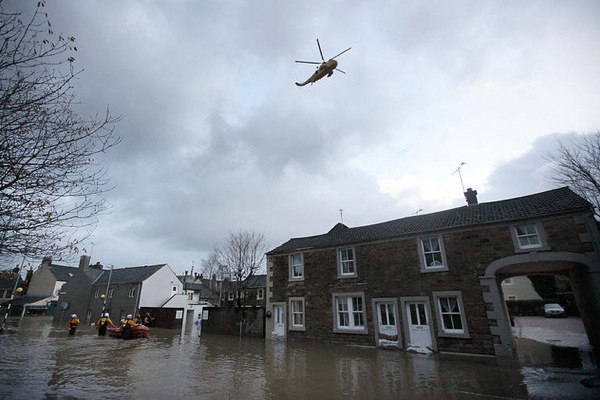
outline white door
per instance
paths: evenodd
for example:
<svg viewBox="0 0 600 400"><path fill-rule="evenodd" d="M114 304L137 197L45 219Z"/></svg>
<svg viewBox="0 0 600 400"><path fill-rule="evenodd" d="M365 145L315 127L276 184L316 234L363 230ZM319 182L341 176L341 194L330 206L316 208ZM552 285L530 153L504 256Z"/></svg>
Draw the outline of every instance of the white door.
<svg viewBox="0 0 600 400"><path fill-rule="evenodd" d="M409 347L423 348L427 348L431 349L432 345L432 341L429 322L426 310L426 306L424 302L408 302L406 305L407 309L408 323L409 328L408 337L408 341Z"/></svg>
<svg viewBox="0 0 600 400"><path fill-rule="evenodd" d="M284 305L274 305L273 308L274 328L272 334L272 339L283 339L285 332L285 310Z"/></svg>
<svg viewBox="0 0 600 400"><path fill-rule="evenodd" d="M398 330L397 326L395 306L394 302L388 301L379 301L375 303L376 313L378 321L378 345L397 345L399 341Z"/></svg>

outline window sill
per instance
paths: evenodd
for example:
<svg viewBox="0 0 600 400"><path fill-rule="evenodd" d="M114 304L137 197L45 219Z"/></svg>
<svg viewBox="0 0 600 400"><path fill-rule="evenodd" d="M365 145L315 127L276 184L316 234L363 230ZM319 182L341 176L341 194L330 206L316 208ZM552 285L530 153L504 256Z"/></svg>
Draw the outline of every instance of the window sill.
<svg viewBox="0 0 600 400"><path fill-rule="evenodd" d="M440 272L449 271L449 268L445 266L441 267L438 267L422 268L420 272L423 273L433 273Z"/></svg>
<svg viewBox="0 0 600 400"><path fill-rule="evenodd" d="M441 332L437 335L440 337L452 338L465 339L469 339L472 337L467 333L455 333Z"/></svg>
<svg viewBox="0 0 600 400"><path fill-rule="evenodd" d="M551 250L550 246L540 246L538 247L516 248L515 249L515 253L528 253L542 251L547 251Z"/></svg>
<svg viewBox="0 0 600 400"><path fill-rule="evenodd" d="M352 328L345 329L341 328L334 328L333 331L334 333L353 334L368 334L368 331L366 327L358 329Z"/></svg>
<svg viewBox="0 0 600 400"><path fill-rule="evenodd" d="M306 331L306 328L303 326L291 326L287 329L290 331Z"/></svg>

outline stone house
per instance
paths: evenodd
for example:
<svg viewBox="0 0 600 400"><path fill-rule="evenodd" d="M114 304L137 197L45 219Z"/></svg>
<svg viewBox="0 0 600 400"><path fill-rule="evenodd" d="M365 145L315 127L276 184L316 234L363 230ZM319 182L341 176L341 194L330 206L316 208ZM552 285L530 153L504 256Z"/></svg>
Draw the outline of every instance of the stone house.
<svg viewBox="0 0 600 400"><path fill-rule="evenodd" d="M394 346L409 350L429 350L445 356L468 355L487 362L513 356L514 344L500 282L509 277L538 273L566 275L570 279L590 342L594 346L600 345L600 274L600 236L591 204L566 187L526 196L500 201L478 204L475 191L466 190L467 206L352 228L339 223L325 234L291 239L267 253L267 315L273 315L267 320L266 335L279 339L346 343L360 345Z"/></svg>

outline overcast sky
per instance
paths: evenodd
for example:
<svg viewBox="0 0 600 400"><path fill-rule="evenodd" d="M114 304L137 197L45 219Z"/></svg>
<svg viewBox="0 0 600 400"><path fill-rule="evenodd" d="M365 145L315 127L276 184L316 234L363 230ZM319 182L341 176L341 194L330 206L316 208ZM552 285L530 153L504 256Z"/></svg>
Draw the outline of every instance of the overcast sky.
<svg viewBox="0 0 600 400"><path fill-rule="evenodd" d="M460 165L464 186L478 190L480 202L496 201L553 188L543 156L572 135L600 130L600 2L596 1L281 1L49 0L45 8L56 32L76 36L76 66L85 70L74 88L86 115L109 106L113 114L124 116L116 129L124 141L104 159L116 188L109 196L112 213L101 217L92 238L83 244L93 261L120 268L167 262L177 274L198 265L214 245L226 239L230 231L251 230L264 233L271 249L291 238L325 233L340 220L352 227L466 205L459 174L453 173ZM349 47L353 49L338 58L340 69L346 71L301 88L293 84L308 79L315 67L294 60L319 61L318 37L326 59ZM38 1L12 1L24 11L32 11Z"/></svg>

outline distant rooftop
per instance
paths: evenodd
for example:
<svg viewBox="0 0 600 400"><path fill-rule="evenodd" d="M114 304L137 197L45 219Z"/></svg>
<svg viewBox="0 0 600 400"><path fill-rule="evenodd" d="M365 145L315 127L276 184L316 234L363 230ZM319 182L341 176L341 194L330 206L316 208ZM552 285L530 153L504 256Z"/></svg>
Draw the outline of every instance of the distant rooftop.
<svg viewBox="0 0 600 400"><path fill-rule="evenodd" d="M336 224L328 233L309 237L293 238L267 253L269 256L293 251L327 247L400 237L408 235L503 222L509 222L576 212L592 211L593 207L590 203L566 187L551 190L526 196L504 200L461 207L433 213L414 216L368 225L351 228L341 223Z"/></svg>
<svg viewBox="0 0 600 400"><path fill-rule="evenodd" d="M102 284L106 285L110 275L110 283L113 284L135 283L144 281L167 264L159 264L157 265L143 266L113 269L112 274L110 269L102 271L102 275L94 282L95 285Z"/></svg>

